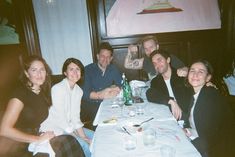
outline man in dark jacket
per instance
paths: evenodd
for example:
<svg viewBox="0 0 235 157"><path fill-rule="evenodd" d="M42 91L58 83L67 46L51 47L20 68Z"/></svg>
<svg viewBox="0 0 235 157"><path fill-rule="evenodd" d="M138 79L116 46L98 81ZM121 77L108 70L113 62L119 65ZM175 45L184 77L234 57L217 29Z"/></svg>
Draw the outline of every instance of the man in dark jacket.
<svg viewBox="0 0 235 157"><path fill-rule="evenodd" d="M156 103L168 105L170 108L174 117L178 120L181 119L182 115L183 112L187 113L189 102L190 102L188 94L190 94L189 90L190 89L186 87L185 82L185 78L183 77L179 77L176 72L176 70L171 67L170 63L171 59L169 54L166 52L162 50L156 50L152 52L150 56L155 69L159 74L154 78L152 79L150 88L148 89L146 94L147 96L148 101Z"/></svg>

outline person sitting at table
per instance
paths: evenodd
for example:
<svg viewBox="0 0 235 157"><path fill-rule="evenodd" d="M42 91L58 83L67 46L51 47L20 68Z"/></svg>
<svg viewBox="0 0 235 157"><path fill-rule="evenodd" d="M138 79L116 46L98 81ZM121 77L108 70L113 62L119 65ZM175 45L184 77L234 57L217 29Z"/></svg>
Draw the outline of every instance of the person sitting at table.
<svg viewBox="0 0 235 157"><path fill-rule="evenodd" d="M53 86L51 91L52 99L52 105L49 110L49 115L47 119L41 124L40 130L43 131L48 131L46 130L52 131L57 135L66 134L70 134L76 137L76 138L82 147L84 151L86 157L90 157L91 155L89 148L89 146L93 137L93 131L90 130L83 127L83 124L80 119L80 115L81 99L83 94L82 90L77 83L82 83L83 79L84 71L84 67L82 63L78 59L72 58L68 58L64 63L62 69L62 73L64 77L62 81L58 83Z"/></svg>
<svg viewBox="0 0 235 157"><path fill-rule="evenodd" d="M227 72L223 78L223 83L225 88L224 88L226 92L225 93L227 96L227 98L232 108L234 115L235 117L235 55L233 59L232 58L232 62L230 66L230 67Z"/></svg>
<svg viewBox="0 0 235 157"><path fill-rule="evenodd" d="M159 45L158 41L155 36L149 35L147 36L146 36L141 40L141 44L144 50L144 57L140 58L136 58L138 49L136 45L130 45L128 48L128 52L125 58L124 67L128 69L143 69L148 75L148 79L150 80L158 74L158 71L156 71L150 57L150 55L154 50L158 50L159 49ZM183 62L174 55L172 54L170 54L171 60L171 66L177 69L177 74L182 77L186 77L187 75L188 68L185 66Z"/></svg>
<svg viewBox="0 0 235 157"><path fill-rule="evenodd" d="M173 115L177 120L181 119L182 115L182 111L187 112L188 106L188 102L191 101L186 99L188 99L187 94L188 96L188 89L185 85L185 78L183 77L179 77L176 72L177 71L173 68L172 68L170 64L171 60L170 56L166 51L159 49L160 50L155 50L151 53L150 57L154 66L155 70L159 73L156 77L151 80L151 84L149 89L147 90L146 94L148 101L156 103L164 104L169 106L171 110Z"/></svg>
<svg viewBox="0 0 235 157"><path fill-rule="evenodd" d="M219 92L219 91L212 87L207 87L205 83L209 82L212 77L213 69L209 62L205 60L198 60L192 64L189 70L188 78L188 82L192 89L191 99L193 100L189 108L188 116L185 120L185 128L186 135L190 138L192 143L201 154L204 157L220 157L224 156L229 157L235 156L234 151L235 138L234 137L234 130L233 126L234 122L232 116L229 106L223 96Z"/></svg>
<svg viewBox="0 0 235 157"><path fill-rule="evenodd" d="M49 141L56 156L57 157L73 157L84 156L83 150L81 148L79 144L73 136L67 135L56 136L52 131L46 131L42 133L38 131L41 123L45 120L48 115L48 109L51 104L50 89L50 71L48 66L44 59L38 56L30 56L24 60L22 72L21 77L21 84L15 89L10 97L7 107L2 119L0 126L0 142L5 142L5 148L6 148L4 152L0 151L0 156L22 157L31 156L30 154L26 155L27 149L29 143L40 143ZM38 153L34 156L49 156L50 152Z"/></svg>
<svg viewBox="0 0 235 157"><path fill-rule="evenodd" d="M230 95L235 97L235 56L232 62L231 66L228 71L227 73L223 78L223 79L225 83L228 88L229 94Z"/></svg>
<svg viewBox="0 0 235 157"><path fill-rule="evenodd" d="M122 79L121 74L117 67L113 64L111 62L113 58L113 50L111 46L108 42L105 42L100 44L97 56L97 63L92 63L86 66L85 69L85 79L83 87L83 92L84 90L82 109L81 116L84 122L85 121L93 121L97 112L99 105L103 99L110 98L114 97L118 95L120 91L121 83Z"/></svg>

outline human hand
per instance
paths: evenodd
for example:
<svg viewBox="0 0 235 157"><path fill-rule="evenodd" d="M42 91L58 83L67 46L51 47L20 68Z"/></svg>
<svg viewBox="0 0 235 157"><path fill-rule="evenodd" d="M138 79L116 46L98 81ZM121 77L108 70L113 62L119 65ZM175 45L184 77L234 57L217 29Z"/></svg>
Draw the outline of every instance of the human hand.
<svg viewBox="0 0 235 157"><path fill-rule="evenodd" d="M53 139L51 138L55 137L55 135L53 131L48 131L44 133L39 136L38 142L42 142L43 141Z"/></svg>
<svg viewBox="0 0 235 157"><path fill-rule="evenodd" d="M175 100L170 99L168 103L169 104L171 105L171 110L173 115L176 119L177 120L181 119L182 115L182 110L181 109Z"/></svg>
<svg viewBox="0 0 235 157"><path fill-rule="evenodd" d="M121 89L117 86L111 86L110 88L112 89L109 91L119 93Z"/></svg>
<svg viewBox="0 0 235 157"><path fill-rule="evenodd" d="M187 137L191 137L192 135L190 131L188 130L190 129L184 128L183 130L184 132Z"/></svg>
<svg viewBox="0 0 235 157"><path fill-rule="evenodd" d="M79 129L75 129L73 132L73 133L77 139L77 137L79 137L89 144L91 144L91 142L92 140L88 138L85 134L83 130L83 128L77 128Z"/></svg>
<svg viewBox="0 0 235 157"><path fill-rule="evenodd" d="M92 142L92 140L86 137L82 139L90 145Z"/></svg>
<svg viewBox="0 0 235 157"><path fill-rule="evenodd" d="M177 75L180 77L186 77L188 74L188 67L183 67L178 69L177 70Z"/></svg>
<svg viewBox="0 0 235 157"><path fill-rule="evenodd" d="M128 48L128 54L132 56L133 56L134 54L135 56L138 51L138 47L135 45L129 45Z"/></svg>
<svg viewBox="0 0 235 157"><path fill-rule="evenodd" d="M218 89L215 84L214 84L211 82L207 82L206 85L208 87L215 87L213 88Z"/></svg>
<svg viewBox="0 0 235 157"><path fill-rule="evenodd" d="M118 95L120 91L120 88L116 86L114 87L109 87L101 91L101 92L103 99L112 98Z"/></svg>

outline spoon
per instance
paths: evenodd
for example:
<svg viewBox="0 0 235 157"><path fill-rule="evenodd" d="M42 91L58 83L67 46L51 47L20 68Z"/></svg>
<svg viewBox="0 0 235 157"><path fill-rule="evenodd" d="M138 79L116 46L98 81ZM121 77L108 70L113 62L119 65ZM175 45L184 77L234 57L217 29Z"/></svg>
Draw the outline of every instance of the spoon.
<svg viewBox="0 0 235 157"><path fill-rule="evenodd" d="M155 118L152 118L154 117L151 118L144 121L139 124L134 124L133 127L139 127L143 124Z"/></svg>

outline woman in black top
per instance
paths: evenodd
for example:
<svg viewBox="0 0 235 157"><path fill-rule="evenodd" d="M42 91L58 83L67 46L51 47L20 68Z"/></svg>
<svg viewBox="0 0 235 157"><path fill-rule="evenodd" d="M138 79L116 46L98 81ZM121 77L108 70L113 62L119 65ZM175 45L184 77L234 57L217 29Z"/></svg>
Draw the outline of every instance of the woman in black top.
<svg viewBox="0 0 235 157"><path fill-rule="evenodd" d="M50 140L50 143L57 157L61 156L62 157L84 156L83 152L80 146L72 136L59 136L55 137L53 132L45 132L39 135L38 129L41 123L47 118L48 114L48 109L51 104L50 93L50 72L49 68L44 59L40 57L36 56L30 56L25 60L21 77L22 85L14 90L8 103L7 108L3 116L2 121L0 127L0 134L4 140L14 144L14 140L15 141L17 148L10 148L3 153L2 151L0 154L2 156L24 156L27 149L28 144L34 142L42 142L46 140ZM39 153L36 155L43 155ZM49 156L47 154L43 154L46 156Z"/></svg>
<svg viewBox="0 0 235 157"><path fill-rule="evenodd" d="M193 89L192 99L192 103L189 108L189 115L187 119L186 118L187 123L185 127L186 135L190 138L192 143L197 149L203 157L220 157L224 156L229 157L234 155L233 149L234 145L234 138L232 128L233 130L233 120L229 106L224 98L216 88L204 86L208 82L209 82L212 76L212 67L207 61L203 60L199 60L191 65L188 75L188 81L190 85Z"/></svg>

